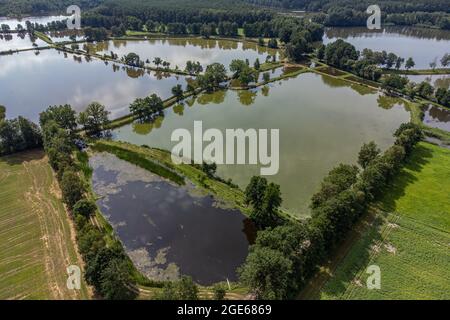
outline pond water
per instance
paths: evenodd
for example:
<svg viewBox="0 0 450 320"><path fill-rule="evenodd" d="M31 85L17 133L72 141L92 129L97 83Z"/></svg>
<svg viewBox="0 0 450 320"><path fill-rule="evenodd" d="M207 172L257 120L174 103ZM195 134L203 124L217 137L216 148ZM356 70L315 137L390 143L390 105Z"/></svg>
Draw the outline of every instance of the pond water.
<svg viewBox="0 0 450 320"><path fill-rule="evenodd" d="M41 50L38 55L33 51L10 55L0 56L0 104L6 106L8 119L21 115L34 121L38 120L39 113L51 105L70 104L78 111L83 111L90 102L97 101L105 105L110 112L112 118L127 114L129 105L136 97L144 97L155 92L164 99L171 96L171 88L177 84L186 85L186 78L182 76L175 76L136 69L110 63L106 65L103 61L96 59L87 60L85 56L78 56L57 51L53 50Z"/></svg>
<svg viewBox="0 0 450 320"><path fill-rule="evenodd" d="M131 52L138 54L142 61L148 59L152 62L155 57L159 57L166 61L170 62L172 68L178 67L183 70L188 60L200 62L204 68L209 64L216 62L224 64L227 69L233 59L248 59L252 66L257 57L262 64L268 55L275 55L279 56L276 50L265 47L261 47L254 43L250 42L240 42L228 40L218 40L195 38L180 38L178 39L161 39L139 40L114 40L97 43L91 46L91 50L103 54L108 54L112 51L121 57Z"/></svg>
<svg viewBox="0 0 450 320"><path fill-rule="evenodd" d="M438 67L440 64L440 60L444 54L449 52L450 48L450 31L425 29L408 27L387 27L381 30L369 30L363 27L351 27L347 28L328 28L325 33L323 40L325 45L326 44L340 38L354 45L356 49L361 51L365 48L380 51L385 50L388 52L392 52L406 59L411 56L415 62L415 69L426 69L430 68L429 63L436 59Z"/></svg>
<svg viewBox="0 0 450 320"><path fill-rule="evenodd" d="M450 75L444 75L436 74L434 75L406 75L407 78L411 81L417 83L421 83L419 82L425 81L429 83L436 88L442 88L449 89L450 87Z"/></svg>
<svg viewBox="0 0 450 320"><path fill-rule="evenodd" d="M224 209L217 205L211 196L199 194L192 185L180 187L153 174L107 153L100 153L90 157L90 164L93 169L93 190L102 198L97 202L103 214L113 227L116 234L123 244L127 253L140 271L150 279L161 280L174 280L181 275L191 275L193 280L203 285L209 285L216 282L229 280L233 281L237 280L236 269L244 262L248 252L249 240L254 236L251 224L238 210Z"/></svg>
<svg viewBox="0 0 450 320"><path fill-rule="evenodd" d="M429 105L423 109L424 115L423 121L426 125L448 131L450 131L450 110L441 108L433 105Z"/></svg>
<svg viewBox="0 0 450 320"><path fill-rule="evenodd" d="M37 46L48 46L45 42L38 38L33 37L28 34L22 34L12 33L10 34L0 34L0 52L3 51L16 50L23 49L32 48L36 45Z"/></svg>
<svg viewBox="0 0 450 320"><path fill-rule="evenodd" d="M48 23L55 21L62 21L68 18L66 17L68 16L60 15L54 15L52 16L36 16L24 17L21 19L4 17L0 17L0 25L5 24L9 26L12 30L16 29L18 24L21 24L25 29L26 21L29 21L33 23L37 23L45 25Z"/></svg>
<svg viewBox="0 0 450 320"><path fill-rule="evenodd" d="M364 142L375 141L384 149L393 143L392 134L401 123L409 121L410 115L397 100L383 96L377 92L358 85L350 85L345 81L311 73L306 73L292 79L274 83L259 90L251 91L220 91L213 94L204 94L195 99L189 99L185 104L166 110L165 117L151 124L132 124L116 129L113 133L114 139L126 141L140 145L147 145L171 150L175 144L169 140L174 129L185 128L192 131L194 120L203 120L203 128L233 129L238 128L248 129L253 128L280 129L280 162L278 174L267 178L281 185L284 207L299 215L309 215L308 207L311 196L319 187L321 181L331 168L342 162L355 164L359 149ZM260 171L258 165L218 165L218 174L225 178L230 178L242 187L246 186L253 175L259 175Z"/></svg>

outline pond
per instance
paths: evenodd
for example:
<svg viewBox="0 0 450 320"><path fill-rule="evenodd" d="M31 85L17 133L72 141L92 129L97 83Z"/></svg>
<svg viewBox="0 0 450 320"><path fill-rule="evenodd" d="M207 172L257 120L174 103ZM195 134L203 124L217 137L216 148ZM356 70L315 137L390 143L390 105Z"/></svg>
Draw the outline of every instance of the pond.
<svg viewBox="0 0 450 320"><path fill-rule="evenodd" d="M66 17L68 16L60 15L54 15L52 16L36 16L24 17L21 19L4 17L0 17L0 25L4 24L8 25L11 29L11 30L15 30L16 29L18 24L21 24L25 29L26 23L26 21L29 21L33 23L38 23L44 25L51 22L56 21L62 21L68 18Z"/></svg>
<svg viewBox="0 0 450 320"><path fill-rule="evenodd" d="M423 123L431 127L438 128L443 130L450 131L450 109L441 108L433 105L429 105L423 108L424 115Z"/></svg>
<svg viewBox="0 0 450 320"><path fill-rule="evenodd" d="M31 51L17 54L0 56L0 104L6 106L8 119L21 115L34 121L38 120L39 113L51 105L71 104L76 111L83 111L90 102L97 101L105 105L110 112L112 118L127 114L129 105L136 97L144 97L155 92L164 99L171 96L171 88L177 84L186 85L186 78L182 76L172 76L168 74L145 71L111 63L105 64L105 62L98 59L88 59L84 56L78 56L61 52L52 49L37 52Z"/></svg>
<svg viewBox="0 0 450 320"><path fill-rule="evenodd" d="M335 166L341 162L355 164L360 147L364 143L373 140L383 148L390 146L394 141L392 134L402 122L409 122L409 112L395 99L386 97L377 92L358 85L350 85L345 81L311 73L305 73L295 78L274 83L261 89L252 91L220 91L213 94L204 94L195 99L189 99L185 104L166 110L165 117L150 124L132 124L116 129L113 133L114 139L171 150L175 144L169 140L174 129L185 128L192 131L194 120L203 120L203 128L233 129L238 128L248 129L253 128L280 129L280 162L278 174L267 178L281 185L283 206L298 215L309 215L309 202L312 195L318 188L323 177ZM258 165L218 165L218 174L226 179L230 178L241 187L245 187L253 175L259 175L260 171Z"/></svg>
<svg viewBox="0 0 450 320"><path fill-rule="evenodd" d="M20 34L14 33L8 34L0 34L0 51L18 50L23 49L32 48L36 46L48 46L45 42L40 39L24 33Z"/></svg>
<svg viewBox="0 0 450 320"><path fill-rule="evenodd" d="M205 285L228 280L237 281L236 269L244 262L248 252L249 243L254 237L254 230L250 222L239 211L223 208L210 196L199 193L191 183L181 187L107 153L97 153L90 158L90 164L93 169L93 185L95 193L102 198L97 202L102 213L113 227L116 234L123 244L127 253L137 268L150 279L159 280L175 280L181 275L189 275L199 284Z"/></svg>
<svg viewBox="0 0 450 320"><path fill-rule="evenodd" d="M411 81L417 83L421 83L419 82L425 81L429 83L436 88L442 88L449 89L450 87L450 74L448 75L439 74L436 74L432 75L406 75L407 78Z"/></svg>
<svg viewBox="0 0 450 320"><path fill-rule="evenodd" d="M219 40L195 38L173 38L171 39L126 40L113 40L98 43L90 46L90 50L94 51L101 54L108 54L112 51L122 57L131 52L138 54L142 60L146 60L153 61L154 57L159 57L164 60L170 62L172 68L178 67L183 70L188 60L200 62L204 68L209 64L216 62L224 64L227 69L233 59L248 59L252 66L257 57L262 64L268 55L279 55L277 50L261 47L255 43L249 42L241 42L229 40Z"/></svg>
<svg viewBox="0 0 450 320"><path fill-rule="evenodd" d="M328 28L325 33L323 40L325 45L326 44L340 38L354 45L356 49L361 51L365 48L380 51L385 50L388 52L392 52L406 59L411 56L415 62L415 69L426 69L430 68L429 63L436 59L438 67L440 66L440 60L444 54L449 52L450 44L450 31L425 29L409 27L387 27L380 30L369 30L363 27L350 27L346 28Z"/></svg>

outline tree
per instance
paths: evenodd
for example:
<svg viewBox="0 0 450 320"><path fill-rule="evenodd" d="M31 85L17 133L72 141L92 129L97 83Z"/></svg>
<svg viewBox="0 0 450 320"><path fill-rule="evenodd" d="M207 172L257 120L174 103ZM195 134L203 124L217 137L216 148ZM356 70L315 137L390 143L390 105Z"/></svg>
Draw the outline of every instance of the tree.
<svg viewBox="0 0 450 320"><path fill-rule="evenodd" d="M441 59L440 61L442 66L445 67L447 67L450 63L450 53L446 53Z"/></svg>
<svg viewBox="0 0 450 320"><path fill-rule="evenodd" d="M378 147L374 141L372 141L368 143L364 143L359 153L358 158L358 164L364 169L379 155L381 151Z"/></svg>
<svg viewBox="0 0 450 320"><path fill-rule="evenodd" d="M341 39L339 39L334 42L328 44L325 49L324 57L324 61L328 64L344 69L348 69L352 63L358 59L358 53L353 45L350 44Z"/></svg>
<svg viewBox="0 0 450 320"><path fill-rule="evenodd" d="M261 210L262 208L263 200L267 186L267 179L259 176L253 176L250 181L245 190L245 203L252 206L255 210Z"/></svg>
<svg viewBox="0 0 450 320"><path fill-rule="evenodd" d="M255 60L254 67L254 69L257 70L261 69L260 68L260 62L258 58Z"/></svg>
<svg viewBox="0 0 450 320"><path fill-rule="evenodd" d="M145 62L141 61L139 55L133 52L131 52L129 53L123 57L124 63L131 66L138 67L142 67L144 63Z"/></svg>
<svg viewBox="0 0 450 320"><path fill-rule="evenodd" d="M188 60L186 63L185 71L190 74L198 74L202 72L203 71L203 67L201 65L199 61L195 62Z"/></svg>
<svg viewBox="0 0 450 320"><path fill-rule="evenodd" d="M230 71L234 73L233 76L233 78L238 78L241 72L248 67L245 61L243 60L238 59L234 59L231 63L229 69L230 67Z"/></svg>
<svg viewBox="0 0 450 320"><path fill-rule="evenodd" d="M198 288L194 282L193 281L191 277L187 276L182 276L178 282L177 283L177 289L180 300L198 300Z"/></svg>
<svg viewBox="0 0 450 320"><path fill-rule="evenodd" d="M418 95L424 98L428 98L433 94L434 90L434 89L428 82L424 81L422 81L415 89Z"/></svg>
<svg viewBox="0 0 450 320"><path fill-rule="evenodd" d="M0 105L0 122L3 121L6 117L6 107L2 105Z"/></svg>
<svg viewBox="0 0 450 320"><path fill-rule="evenodd" d="M214 297L213 295L214 300L224 300L226 295L226 290L224 285L220 283L213 285L213 289Z"/></svg>
<svg viewBox="0 0 450 320"><path fill-rule="evenodd" d="M326 49L325 45L321 44L317 50L317 57L320 61L321 60L324 58L325 52L325 47Z"/></svg>
<svg viewBox="0 0 450 320"><path fill-rule="evenodd" d="M174 86L171 91L172 91L172 93L175 97L177 101L183 99L183 90L181 84L178 84Z"/></svg>
<svg viewBox="0 0 450 320"><path fill-rule="evenodd" d="M18 150L18 146L21 146L23 143L23 141L19 131L17 120L4 120L0 122L0 152L3 156L5 154L10 154L15 152Z"/></svg>
<svg viewBox="0 0 450 320"><path fill-rule="evenodd" d="M57 106L51 106L47 108L44 112L40 113L40 123L41 127L45 126L47 122L51 120L55 121L60 128L67 130L72 134L76 130L77 126L76 117L76 113L69 104Z"/></svg>
<svg viewBox="0 0 450 320"><path fill-rule="evenodd" d="M311 51L311 49L310 45L306 39L300 35L295 35L291 41L287 44L286 49L286 53L287 57L293 61L300 61L303 57L303 55Z"/></svg>
<svg viewBox="0 0 450 320"><path fill-rule="evenodd" d="M214 63L207 66L206 70L204 74L197 77L197 82L200 87L208 90L209 91L213 90L218 87L220 83L226 81L227 77L226 70L222 64L218 63Z"/></svg>
<svg viewBox="0 0 450 320"><path fill-rule="evenodd" d="M263 211L266 213L266 217L273 219L276 214L276 212L281 205L282 201L280 187L279 185L272 183L270 183L266 188L263 200Z"/></svg>
<svg viewBox="0 0 450 320"><path fill-rule="evenodd" d="M397 62L398 58L397 55L396 55L393 53L389 53L385 62L387 69L393 68L392 67Z"/></svg>
<svg viewBox="0 0 450 320"><path fill-rule="evenodd" d="M405 65L405 67L408 71L411 67L412 69L415 65L415 63L413 59L411 58L413 57L409 57L406 62Z"/></svg>
<svg viewBox="0 0 450 320"><path fill-rule="evenodd" d="M61 183L60 185L62 190L63 200L68 206L71 210L77 202L82 199L85 189L83 184L77 173L73 171L68 169L63 173Z"/></svg>
<svg viewBox="0 0 450 320"><path fill-rule="evenodd" d="M250 67L246 66L240 73L238 78L240 82L244 85L248 85L251 82L255 82L256 80L256 74Z"/></svg>
<svg viewBox="0 0 450 320"><path fill-rule="evenodd" d="M165 284L163 288L155 297L155 299L160 300L198 300L198 288L193 281L191 277L186 276L182 276L179 281L172 282Z"/></svg>
<svg viewBox="0 0 450 320"><path fill-rule="evenodd" d="M245 191L245 203L248 205L252 205L253 209L251 214L251 218L257 226L264 228L272 224L276 221L277 211L282 202L280 186L273 183L268 184L266 179L255 175L251 180Z"/></svg>
<svg viewBox="0 0 450 320"><path fill-rule="evenodd" d="M42 146L42 136L40 128L35 124L27 119L20 116L17 118L19 132L21 136L23 143L22 149L29 149L36 148Z"/></svg>
<svg viewBox="0 0 450 320"><path fill-rule="evenodd" d="M132 300L137 297L138 293L132 290L133 282L134 282L130 274L129 269L130 267L125 259L112 259L101 273L100 280L100 290L102 297L108 300Z"/></svg>
<svg viewBox="0 0 450 320"><path fill-rule="evenodd" d="M202 171L210 178L214 177L216 173L217 167L216 163L214 163L208 164L207 162L203 162L202 167Z"/></svg>
<svg viewBox="0 0 450 320"><path fill-rule="evenodd" d="M382 79L382 88L388 91L391 91L392 89L403 90L408 82L408 79L399 75L395 74L390 74L388 75Z"/></svg>
<svg viewBox="0 0 450 320"><path fill-rule="evenodd" d="M158 69L159 65L160 65L164 62L163 61L160 57L155 57L153 61L153 62L156 66Z"/></svg>
<svg viewBox="0 0 450 320"><path fill-rule="evenodd" d="M164 107L162 99L155 94L152 94L151 96L144 98L138 98L131 103L129 108L131 113L139 120L143 122L145 121L149 121L153 120L154 116L161 113Z"/></svg>
<svg viewBox="0 0 450 320"><path fill-rule="evenodd" d="M108 116L110 112L106 110L104 106L97 102L93 102L88 105L87 109L79 114L79 118L78 121L80 125L82 125L87 134L91 136L100 136L102 131L106 126L109 122Z"/></svg>
<svg viewBox="0 0 450 320"><path fill-rule="evenodd" d="M277 49L278 47L278 40L277 42L276 38L273 38L269 39L268 43L268 47L270 48Z"/></svg>
<svg viewBox="0 0 450 320"><path fill-rule="evenodd" d="M270 80L270 74L269 72L265 72L264 74L263 72L263 81L265 82L269 82Z"/></svg>
<svg viewBox="0 0 450 320"><path fill-rule="evenodd" d="M76 203L73 208L73 213L76 215L81 215L88 218L89 217L94 214L97 209L96 203L92 201L84 198L83 198L76 202Z"/></svg>
<svg viewBox="0 0 450 320"><path fill-rule="evenodd" d="M330 199L334 197L354 184L357 180L359 169L357 166L344 164L340 164L332 169L328 174L323 180L320 187L319 191L314 194L311 199L311 208L315 209L322 205Z"/></svg>
<svg viewBox="0 0 450 320"><path fill-rule="evenodd" d="M281 252L264 247L253 246L243 266L239 270L240 280L244 285L248 286L257 299L272 300L279 299L284 299L288 294L287 290L289 286L290 276L292 269L292 262L284 256Z"/></svg>
<svg viewBox="0 0 450 320"><path fill-rule="evenodd" d="M437 64L437 59L435 58L434 60L429 63L430 68L434 70L436 68Z"/></svg>
<svg viewBox="0 0 450 320"><path fill-rule="evenodd" d="M398 71L400 69L405 60L405 59L401 57L397 57L396 64L395 62L395 67Z"/></svg>

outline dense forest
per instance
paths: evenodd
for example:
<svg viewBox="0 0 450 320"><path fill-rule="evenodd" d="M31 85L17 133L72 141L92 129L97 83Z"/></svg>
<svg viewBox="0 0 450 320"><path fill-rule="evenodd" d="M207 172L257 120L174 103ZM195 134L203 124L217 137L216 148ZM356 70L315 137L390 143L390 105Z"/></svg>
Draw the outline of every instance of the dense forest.
<svg viewBox="0 0 450 320"><path fill-rule="evenodd" d="M314 13L311 18L316 22L329 26L364 26L368 16L366 12L367 7L372 4L370 0L234 0L215 0L211 1L203 0L182 1L178 0L39 0L0 0L0 16L14 15L41 14L52 12L63 12L70 4L78 4L83 10L84 16L89 18L96 15L101 15L105 17L102 25L108 28L118 23L112 19L129 16L135 16L144 22L150 20L165 23L179 22L186 23L218 23L222 21L236 22L240 27L245 22L254 23L252 22L269 20L279 9L299 9ZM450 29L450 6L448 0L433 0L429 1L417 0L408 1L402 0L382 0L377 3L382 10L383 23L402 25L412 25ZM100 24L93 22L89 20L93 24Z"/></svg>

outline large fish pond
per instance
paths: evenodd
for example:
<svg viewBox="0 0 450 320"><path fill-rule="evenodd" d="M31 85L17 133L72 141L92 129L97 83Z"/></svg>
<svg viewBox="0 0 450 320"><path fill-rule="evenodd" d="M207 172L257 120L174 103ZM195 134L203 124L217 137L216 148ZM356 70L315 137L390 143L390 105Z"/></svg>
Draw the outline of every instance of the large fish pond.
<svg viewBox="0 0 450 320"><path fill-rule="evenodd" d="M384 96L378 92L358 85L350 85L345 81L313 73L305 73L291 79L271 84L258 90L248 91L223 91L201 95L197 98L189 99L182 105L178 105L165 111L165 116L150 124L135 123L113 130L113 138L139 145L146 145L171 150L178 142L171 142L171 134L175 129L184 128L192 132L195 121L202 121L203 129L216 128L220 130L239 128L246 129L279 129L279 142L280 148L279 171L276 175L266 177L271 181L280 184L283 200L283 206L296 215L309 216L309 202L312 195L319 187L321 181L332 168L341 162L348 163L356 163L358 152L362 144L373 140L383 148L390 146L394 142L393 133L401 123L409 121L410 117L407 107L401 101ZM244 189L252 176L260 174L260 165L218 165L218 174L226 179L230 178Z"/></svg>
<svg viewBox="0 0 450 320"><path fill-rule="evenodd" d="M156 280L175 280L181 275L190 275L198 284L207 285L221 281L237 281L236 269L244 262L247 255L249 243L253 241L255 232L251 222L237 210L231 209L219 202L209 195L201 193L189 180L185 186L179 186L147 171L107 153L97 153L90 157L90 164L93 169L92 179L94 191L100 198L97 202L102 212L123 244L127 253L139 271L149 278Z"/></svg>

